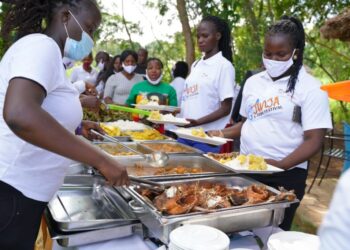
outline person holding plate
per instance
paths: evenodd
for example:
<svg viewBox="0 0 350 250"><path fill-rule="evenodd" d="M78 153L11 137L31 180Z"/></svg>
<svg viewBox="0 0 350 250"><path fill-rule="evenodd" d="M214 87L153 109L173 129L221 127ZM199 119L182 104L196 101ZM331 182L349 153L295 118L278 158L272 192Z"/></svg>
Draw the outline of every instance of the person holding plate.
<svg viewBox="0 0 350 250"><path fill-rule="evenodd" d="M235 80L235 71L232 63L231 32L227 23L218 17L212 16L208 16L201 21L197 29L197 38L199 49L204 53L203 57L192 64L190 75L187 77L182 95L181 110L180 116L186 119L191 123L185 127L197 128L201 128L205 131L220 129L224 129L229 122L233 103ZM207 144L180 138L178 141L206 152L220 152L220 146L212 146Z"/></svg>
<svg viewBox="0 0 350 250"><path fill-rule="evenodd" d="M326 130L332 128L332 125L327 94L320 89L320 82L308 73L303 66L303 56L305 44L305 35L302 23L297 18L285 16L270 27L266 33L262 58L266 70L250 77L245 84L240 111L243 120L233 127L209 132L209 134L229 138L241 138L240 152L244 155L252 154L264 157L267 163L285 170L271 175L250 175L255 179L269 186L276 188L283 187L289 190L294 190L297 197L301 202L305 192L307 173L307 161L318 152L322 145ZM283 223L279 226L284 230L289 230L298 204L294 204L286 209Z"/></svg>

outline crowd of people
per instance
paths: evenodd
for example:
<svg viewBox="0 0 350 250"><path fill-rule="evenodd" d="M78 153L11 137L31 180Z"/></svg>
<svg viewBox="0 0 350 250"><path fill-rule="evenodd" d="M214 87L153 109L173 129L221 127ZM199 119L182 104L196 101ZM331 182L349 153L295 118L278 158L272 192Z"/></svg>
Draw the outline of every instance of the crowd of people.
<svg viewBox="0 0 350 250"><path fill-rule="evenodd" d="M142 48L137 51L127 50L113 57L102 50L95 55L95 67L93 67L93 35L101 21L101 13L95 1L89 0L73 1L48 1L48 5L43 6L41 1L17 1L12 4L3 25L3 32L16 31L18 40L7 50L0 63L0 169L0 249L32 249L38 230L41 216L46 205L60 186L70 159L85 163L98 169L111 185L127 185L129 181L125 168L115 160L89 144L77 138L74 134L80 134L90 139L95 138L90 129L102 131L96 122L82 121L82 106L96 106L102 101L108 104L132 106L145 100L182 108L179 116L187 119L190 127L202 127L208 134L229 138L241 138L240 153L262 155L268 163L285 170L278 174L250 176L272 187L283 186L288 189L294 189L299 200L303 199L307 174L307 162L321 147L326 130L332 128L327 94L320 89L320 82L307 72L302 64L305 44L305 31L300 21L292 17L285 17L270 26L265 36L262 58L264 70L248 78L239 95L235 77L235 70L232 57L231 32L228 23L218 17L208 16L202 19L196 30L198 46L203 55L190 66L185 61L179 61L174 64L172 71L173 80L170 84L163 81L163 62L159 58L149 57L146 49ZM205 152L219 152L220 148L189 140L177 139L183 143L198 148ZM298 204L288 208L281 228L289 231ZM82 65L73 68L70 79L66 75L66 69L73 67L74 62L81 61ZM43 20L47 24L45 28L41 26ZM233 121L233 126L226 128Z"/></svg>

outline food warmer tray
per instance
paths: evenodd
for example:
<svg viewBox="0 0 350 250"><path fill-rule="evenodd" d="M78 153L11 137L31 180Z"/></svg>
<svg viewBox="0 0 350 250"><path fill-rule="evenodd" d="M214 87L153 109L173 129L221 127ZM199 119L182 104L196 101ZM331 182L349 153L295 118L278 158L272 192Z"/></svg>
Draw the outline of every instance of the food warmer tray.
<svg viewBox="0 0 350 250"><path fill-rule="evenodd" d="M69 180L65 179L65 183L48 204L47 208L52 216L54 222L59 230L66 232L97 229L128 225L137 222L137 217L131 212L127 203L120 194L115 191L112 187L100 185L96 187L91 186L96 178L85 176L66 176L71 178ZM79 186L78 184L85 182ZM90 183L87 182L89 178Z"/></svg>
<svg viewBox="0 0 350 250"><path fill-rule="evenodd" d="M141 153L146 154L151 152L150 150L139 144L134 142L125 142L124 144L129 147ZM112 142L98 142L97 141L93 142L93 144L98 146L101 145L112 145L118 148L118 152L132 152L131 150L127 149L127 148ZM139 156L135 153L134 155L113 155L107 152L103 149L99 147L99 149L103 150L106 153L114 158L127 157L132 157Z"/></svg>
<svg viewBox="0 0 350 250"><path fill-rule="evenodd" d="M130 236L136 234L143 236L143 225L139 222L134 222L130 224L103 228L94 230L66 232L61 231L57 226L51 215L49 210L45 209L44 213L45 219L50 235L52 239L57 241L57 243L63 247L73 247L82 245L91 244L98 242L114 239Z"/></svg>
<svg viewBox="0 0 350 250"><path fill-rule="evenodd" d="M234 172L211 160L197 154L187 154L185 155L169 155L169 160L165 168L168 166L183 166L187 168L201 168L204 172L200 173L182 174L176 174L164 175L166 174L155 175L155 172L163 168L161 167L153 167L148 164L142 157L129 157L119 158L118 161L121 165L126 166L129 175L141 177L151 179L178 179L198 177L204 176L223 175L234 175Z"/></svg>
<svg viewBox="0 0 350 250"><path fill-rule="evenodd" d="M155 150L148 146L148 145L152 144L159 145L169 145L181 147L186 149L188 151L186 152L168 152L162 151L168 154L202 154L204 153L200 150L189 146L178 142L176 141L155 141L153 142L141 142L139 145L145 149L145 150L150 153L158 151L156 150Z"/></svg>
<svg viewBox="0 0 350 250"><path fill-rule="evenodd" d="M285 209L293 203L297 202L298 200L291 202L286 201L272 202L268 202L252 205L245 205L222 209L218 209L214 212L210 213L196 212L180 215L165 215L158 211L154 205L137 193L134 186L131 186L123 188L132 196L139 209L135 208L134 212L140 220L148 229L153 236L159 239L165 244L169 244L169 236L171 231L180 226L187 224L198 224L211 226L228 233L249 230L255 228L270 226L277 226L283 221ZM229 186L236 186L245 187L254 184L260 183L244 176L228 176L224 177L209 177L184 180L158 181L167 185L172 185L202 181L225 184ZM281 193L275 189L268 187L270 191L276 194Z"/></svg>

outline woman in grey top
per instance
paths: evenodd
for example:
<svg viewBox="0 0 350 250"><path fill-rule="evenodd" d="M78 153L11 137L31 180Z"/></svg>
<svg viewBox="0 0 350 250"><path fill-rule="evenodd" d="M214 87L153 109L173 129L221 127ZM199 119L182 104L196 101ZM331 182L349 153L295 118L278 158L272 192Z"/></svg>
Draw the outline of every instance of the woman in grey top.
<svg viewBox="0 0 350 250"><path fill-rule="evenodd" d="M132 88L136 83L143 81L142 75L134 73L138 56L136 52L131 50L126 50L122 52L120 59L122 63L123 70L109 77L106 83L104 94L104 101L108 104L114 103L116 104L120 104L124 105L126 100L127 99Z"/></svg>

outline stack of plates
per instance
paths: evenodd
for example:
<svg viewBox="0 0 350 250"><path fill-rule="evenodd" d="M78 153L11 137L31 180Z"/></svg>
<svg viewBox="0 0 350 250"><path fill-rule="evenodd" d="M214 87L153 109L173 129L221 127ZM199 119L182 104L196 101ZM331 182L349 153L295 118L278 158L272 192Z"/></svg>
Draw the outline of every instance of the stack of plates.
<svg viewBox="0 0 350 250"><path fill-rule="evenodd" d="M170 239L169 250L228 250L230 242L229 238L226 234L219 230L212 227L201 225L186 225L173 230L170 234Z"/></svg>
<svg viewBox="0 0 350 250"><path fill-rule="evenodd" d="M315 235L299 232L285 231L287 232L282 232L271 235L268 241L267 245L269 250L296 250L294 249L301 250L318 250L320 246L320 242L319 237Z"/></svg>

